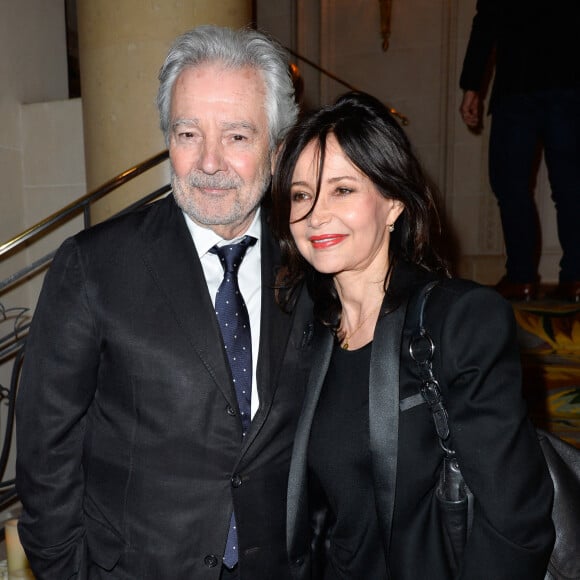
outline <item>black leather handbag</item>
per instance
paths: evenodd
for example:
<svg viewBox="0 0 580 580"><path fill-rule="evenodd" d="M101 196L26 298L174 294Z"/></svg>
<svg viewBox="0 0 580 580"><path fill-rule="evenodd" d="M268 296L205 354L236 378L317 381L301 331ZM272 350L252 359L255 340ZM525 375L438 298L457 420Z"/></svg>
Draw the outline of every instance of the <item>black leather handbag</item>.
<svg viewBox="0 0 580 580"><path fill-rule="evenodd" d="M430 293L438 282L434 281L427 284L421 291L415 305L416 330L411 340L409 348L410 355L419 367L421 379L420 392L431 411L437 435L444 453L444 458L435 494L439 505L445 546L448 559L455 574L459 569L463 552L471 527L475 498L464 481L455 453L449 446L450 433L448 415L438 382L432 371L432 359L436 347L426 329L424 322L425 307ZM554 485L555 494L552 515L556 533L556 540L544 580L580 580L580 450L544 430L537 429L538 438Z"/></svg>

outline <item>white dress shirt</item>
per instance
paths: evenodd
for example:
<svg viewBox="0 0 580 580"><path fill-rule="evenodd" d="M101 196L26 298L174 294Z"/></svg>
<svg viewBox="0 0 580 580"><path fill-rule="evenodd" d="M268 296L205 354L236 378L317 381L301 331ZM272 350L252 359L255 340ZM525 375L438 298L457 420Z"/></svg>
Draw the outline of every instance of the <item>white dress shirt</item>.
<svg viewBox="0 0 580 580"><path fill-rule="evenodd" d="M247 231L242 235L232 240L225 240L209 228L202 227L192 221L190 217L184 213L187 225L193 239L203 270L210 295L215 309L215 300L218 289L223 279L224 271L218 256L208 251L215 245L219 246L236 243L245 235L249 235L257 239L256 243L248 248L238 271L238 283L249 314L252 346L252 375L251 416L253 417L259 406L256 372L260 338L261 304L261 249L260 245L261 233L260 209L258 209L253 221Z"/></svg>

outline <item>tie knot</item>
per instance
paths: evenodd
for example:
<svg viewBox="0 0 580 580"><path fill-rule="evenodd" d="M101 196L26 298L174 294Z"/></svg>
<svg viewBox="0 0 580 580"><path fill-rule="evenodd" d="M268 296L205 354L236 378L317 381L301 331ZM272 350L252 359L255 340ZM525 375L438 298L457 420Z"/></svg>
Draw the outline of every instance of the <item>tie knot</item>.
<svg viewBox="0 0 580 580"><path fill-rule="evenodd" d="M239 267L245 255L247 248L255 244L256 238L249 236L244 236L238 243L219 246L214 246L209 250L219 257L225 272L235 273Z"/></svg>

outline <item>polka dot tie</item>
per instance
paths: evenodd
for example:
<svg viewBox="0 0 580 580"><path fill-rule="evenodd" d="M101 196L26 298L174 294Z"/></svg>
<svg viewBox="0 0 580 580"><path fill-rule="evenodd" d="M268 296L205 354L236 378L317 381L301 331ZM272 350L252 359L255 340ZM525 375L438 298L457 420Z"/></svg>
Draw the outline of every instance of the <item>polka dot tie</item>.
<svg viewBox="0 0 580 580"><path fill-rule="evenodd" d="M224 345L232 374L241 419L243 436L247 434L251 421L252 356L251 349L251 333L248 312L238 285L238 270L248 247L255 243L256 239L246 235L239 243L211 248L211 252L218 255L224 269L224 277L216 295L215 306L216 315L220 326ZM223 561L228 568L233 568L238 562L237 537L235 515L232 513L229 531Z"/></svg>

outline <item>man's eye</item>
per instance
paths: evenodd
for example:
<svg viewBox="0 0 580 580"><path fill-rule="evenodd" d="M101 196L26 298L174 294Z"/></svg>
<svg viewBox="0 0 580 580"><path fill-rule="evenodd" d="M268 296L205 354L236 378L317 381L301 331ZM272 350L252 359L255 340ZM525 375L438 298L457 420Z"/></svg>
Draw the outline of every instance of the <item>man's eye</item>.
<svg viewBox="0 0 580 580"><path fill-rule="evenodd" d="M236 134L232 136L232 140L238 142L246 141L247 139L248 138L244 135Z"/></svg>

